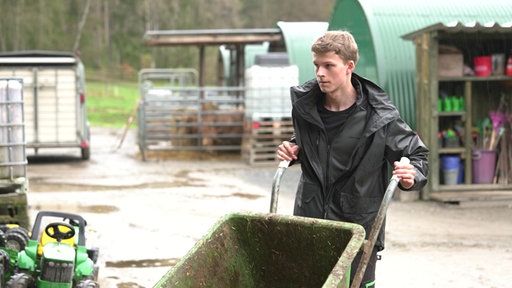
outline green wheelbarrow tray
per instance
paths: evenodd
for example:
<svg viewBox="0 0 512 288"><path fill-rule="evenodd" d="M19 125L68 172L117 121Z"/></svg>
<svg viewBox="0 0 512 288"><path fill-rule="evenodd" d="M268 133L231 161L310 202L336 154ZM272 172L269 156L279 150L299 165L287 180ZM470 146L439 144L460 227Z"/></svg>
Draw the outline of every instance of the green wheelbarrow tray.
<svg viewBox="0 0 512 288"><path fill-rule="evenodd" d="M154 287L349 287L350 267L353 259L364 243L365 231L363 227L357 224L286 215L249 213L235 213L224 216L174 267L172 267Z"/></svg>

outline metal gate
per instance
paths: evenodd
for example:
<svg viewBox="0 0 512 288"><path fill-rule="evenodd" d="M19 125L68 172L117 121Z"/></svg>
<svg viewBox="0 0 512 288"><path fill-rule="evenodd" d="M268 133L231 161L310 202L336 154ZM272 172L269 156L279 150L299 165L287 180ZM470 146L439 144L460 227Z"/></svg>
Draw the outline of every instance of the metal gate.
<svg viewBox="0 0 512 288"><path fill-rule="evenodd" d="M144 69L139 74L139 82L141 97L138 113L138 142L140 151L145 161L149 150L189 151L193 150L198 151L240 151L243 134L244 112L244 87L197 87L197 73L192 69Z"/></svg>

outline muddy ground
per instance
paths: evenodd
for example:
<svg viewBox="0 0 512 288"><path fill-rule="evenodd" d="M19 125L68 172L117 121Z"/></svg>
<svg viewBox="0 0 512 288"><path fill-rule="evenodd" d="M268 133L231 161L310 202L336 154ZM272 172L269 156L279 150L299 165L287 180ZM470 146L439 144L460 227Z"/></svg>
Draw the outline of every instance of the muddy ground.
<svg viewBox="0 0 512 288"><path fill-rule="evenodd" d="M160 160L141 161L136 144L135 131L130 131L121 148L116 150L122 131L102 128L92 128L92 158L86 162L79 160L79 150L41 150L37 157L29 150L28 176L30 181L29 202L31 216L41 210L56 210L81 214L88 222L88 245L100 247L100 283L102 287L152 287L212 226L223 215L239 211L268 212L270 203L270 191L276 166L252 167L243 162L237 155L219 155L202 154L200 161L183 154ZM388 210L387 231L387 246L377 267L377 287L510 287L512 282L512 202L475 202L458 205L419 201L395 201ZM291 214L293 193L299 174L298 168L292 167L286 171L281 186L278 213Z"/></svg>

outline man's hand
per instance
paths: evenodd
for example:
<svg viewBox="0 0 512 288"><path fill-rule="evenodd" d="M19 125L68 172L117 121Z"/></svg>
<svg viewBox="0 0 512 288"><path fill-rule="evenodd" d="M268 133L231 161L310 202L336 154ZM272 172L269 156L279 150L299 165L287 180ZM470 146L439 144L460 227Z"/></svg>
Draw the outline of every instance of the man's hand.
<svg viewBox="0 0 512 288"><path fill-rule="evenodd" d="M298 159L297 155L298 155L299 148L300 147L295 144L288 141L284 141L278 146L276 154L278 159L282 161L284 160L289 161L296 160Z"/></svg>
<svg viewBox="0 0 512 288"><path fill-rule="evenodd" d="M414 181L416 173L416 171L413 165L409 164L405 164L398 161L394 161L394 166L393 175L397 176L400 182L400 184L404 189L408 189L412 187L414 185Z"/></svg>

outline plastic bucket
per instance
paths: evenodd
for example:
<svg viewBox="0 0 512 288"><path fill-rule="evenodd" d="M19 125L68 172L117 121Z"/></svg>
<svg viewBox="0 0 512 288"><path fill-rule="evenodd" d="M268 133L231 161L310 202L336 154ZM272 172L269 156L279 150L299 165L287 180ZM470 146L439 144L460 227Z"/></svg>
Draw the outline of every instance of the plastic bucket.
<svg viewBox="0 0 512 288"><path fill-rule="evenodd" d="M457 169L443 169L443 174L444 184L447 185L454 185L458 184L458 180L459 170Z"/></svg>
<svg viewBox="0 0 512 288"><path fill-rule="evenodd" d="M497 154L496 156L496 151L492 150L473 150L472 155L472 169L473 183L480 184L491 184L493 181L495 170L496 160Z"/></svg>
<svg viewBox="0 0 512 288"><path fill-rule="evenodd" d="M492 75L504 75L505 71L505 54L493 54L492 57Z"/></svg>
<svg viewBox="0 0 512 288"><path fill-rule="evenodd" d="M459 183L459 178L460 160L460 156L458 155L445 155L441 157L441 161L443 174L443 184L448 185L455 185Z"/></svg>
<svg viewBox="0 0 512 288"><path fill-rule="evenodd" d="M512 76L512 56L511 54L508 58L505 70L506 75L508 76Z"/></svg>
<svg viewBox="0 0 512 288"><path fill-rule="evenodd" d="M463 161L461 161L460 164L458 174L457 184L461 184L464 183L464 179L465 169Z"/></svg>
<svg viewBox="0 0 512 288"><path fill-rule="evenodd" d="M452 170L454 169L458 170L460 166L460 156L458 155L444 155L442 156L441 157L442 169Z"/></svg>
<svg viewBox="0 0 512 288"><path fill-rule="evenodd" d="M492 68L492 57L490 56L482 56L478 57L474 57L474 71L476 76L488 76L491 74Z"/></svg>

